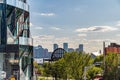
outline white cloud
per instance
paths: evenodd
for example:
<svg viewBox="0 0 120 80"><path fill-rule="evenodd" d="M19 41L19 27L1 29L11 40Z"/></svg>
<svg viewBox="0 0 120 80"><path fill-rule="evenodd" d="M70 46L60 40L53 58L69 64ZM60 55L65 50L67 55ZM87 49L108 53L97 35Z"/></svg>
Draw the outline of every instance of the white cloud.
<svg viewBox="0 0 120 80"><path fill-rule="evenodd" d="M104 38L106 39L93 39L89 40L89 43L94 42L92 43L97 42L99 44L100 43L104 43L102 42L109 43L116 42L118 41L114 39L110 39Z"/></svg>
<svg viewBox="0 0 120 80"><path fill-rule="evenodd" d="M38 15L43 16L55 16L55 13L38 13Z"/></svg>
<svg viewBox="0 0 120 80"><path fill-rule="evenodd" d="M34 27L34 28L39 30L43 29L43 27Z"/></svg>
<svg viewBox="0 0 120 80"><path fill-rule="evenodd" d="M61 43L65 42L69 42L71 40L67 37L59 37L61 38L56 38L55 41Z"/></svg>
<svg viewBox="0 0 120 80"><path fill-rule="evenodd" d="M108 38L104 39L82 39L79 37L60 37L58 38L53 35L40 35L38 36L33 36L33 42L34 46L42 45L43 47L49 49L49 51L53 51L53 44L56 43L60 46L59 47L63 48L63 43L66 42L68 43L69 48L74 48L74 49L78 48L79 43L80 44L83 44L84 46L84 50L87 52L91 52L98 51L103 49L103 41L106 41L106 46L111 42L116 42L116 40L112 39L106 39Z"/></svg>
<svg viewBox="0 0 120 80"><path fill-rule="evenodd" d="M120 37L120 34L116 34L117 37Z"/></svg>
<svg viewBox="0 0 120 80"><path fill-rule="evenodd" d="M74 40L68 37L58 37L60 38L55 38L55 44L56 42L59 46L59 47L63 48L63 43L66 43L64 42L68 43L68 47L71 48L75 48L76 44L75 45L75 41L72 41Z"/></svg>
<svg viewBox="0 0 120 80"><path fill-rule="evenodd" d="M74 30L77 32L103 32L114 31L118 29L110 26L90 26L92 27L85 28L81 28Z"/></svg>
<svg viewBox="0 0 120 80"><path fill-rule="evenodd" d="M116 26L120 26L120 21L118 21L116 25Z"/></svg>
<svg viewBox="0 0 120 80"><path fill-rule="evenodd" d="M44 48L48 48L51 52L52 50L53 43L54 41L54 37L55 39L54 35L41 35L39 36L33 36L33 45L36 46L40 45L44 47Z"/></svg>
<svg viewBox="0 0 120 80"><path fill-rule="evenodd" d="M44 28L42 27L37 26L30 22L30 25L32 29L35 29L40 30Z"/></svg>
<svg viewBox="0 0 120 80"><path fill-rule="evenodd" d="M51 27L51 29L56 30L61 30L61 28L55 27Z"/></svg>
<svg viewBox="0 0 120 80"><path fill-rule="evenodd" d="M88 35L86 34L78 34L79 37L86 37Z"/></svg>
<svg viewBox="0 0 120 80"><path fill-rule="evenodd" d="M33 38L37 40L42 39L43 40L44 39L49 40L54 38L54 35L41 35L37 36L33 36Z"/></svg>
<svg viewBox="0 0 120 80"><path fill-rule="evenodd" d="M36 46L41 45L45 48L48 48L50 52L51 51L53 50L52 47L53 49L53 44L56 43L60 46L58 47L62 47L64 42L68 42L70 47L72 45L74 44L72 42L74 41L72 41L67 37L63 37L57 38L53 35L41 35L39 36L33 36L33 45Z"/></svg>

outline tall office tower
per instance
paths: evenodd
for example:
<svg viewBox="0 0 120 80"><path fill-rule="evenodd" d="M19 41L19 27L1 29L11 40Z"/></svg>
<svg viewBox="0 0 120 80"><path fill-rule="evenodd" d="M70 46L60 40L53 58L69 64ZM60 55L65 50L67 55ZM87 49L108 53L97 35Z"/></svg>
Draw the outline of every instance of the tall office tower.
<svg viewBox="0 0 120 80"><path fill-rule="evenodd" d="M67 53L68 51L68 43L63 43L63 48Z"/></svg>
<svg viewBox="0 0 120 80"><path fill-rule="evenodd" d="M83 52L83 44L79 44L79 51Z"/></svg>
<svg viewBox="0 0 120 80"><path fill-rule="evenodd" d="M57 49L58 48L58 44L53 44L53 50Z"/></svg>
<svg viewBox="0 0 120 80"><path fill-rule="evenodd" d="M15 76L16 80L32 80L33 72L33 52L32 39L30 35L30 29L29 25L30 21L29 16L29 6L26 2L26 0L0 0L0 75L2 71L3 72L6 73L6 77L7 79L13 75ZM0 78L2 78L1 76Z"/></svg>

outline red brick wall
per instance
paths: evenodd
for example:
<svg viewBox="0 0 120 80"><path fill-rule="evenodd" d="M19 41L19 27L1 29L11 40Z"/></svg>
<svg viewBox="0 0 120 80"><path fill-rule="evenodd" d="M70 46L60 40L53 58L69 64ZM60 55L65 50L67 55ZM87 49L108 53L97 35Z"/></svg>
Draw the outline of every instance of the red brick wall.
<svg viewBox="0 0 120 80"><path fill-rule="evenodd" d="M112 53L116 53L120 54L120 47L106 47L105 50L105 54L112 52Z"/></svg>

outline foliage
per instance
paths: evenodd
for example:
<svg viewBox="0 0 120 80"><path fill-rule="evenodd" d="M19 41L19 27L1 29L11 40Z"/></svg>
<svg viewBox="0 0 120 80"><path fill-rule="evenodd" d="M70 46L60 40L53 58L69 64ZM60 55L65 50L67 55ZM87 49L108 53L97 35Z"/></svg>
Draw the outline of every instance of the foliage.
<svg viewBox="0 0 120 80"><path fill-rule="evenodd" d="M105 67L106 65L105 72L104 76L105 80L117 80L117 70L118 72L117 65L117 54L113 53L108 53L105 58L105 63L106 63Z"/></svg>
<svg viewBox="0 0 120 80"><path fill-rule="evenodd" d="M65 53L65 57L64 58L67 64L68 69L69 73L74 79L78 80L83 79L84 67L87 66L88 66L93 63L93 61L89 55L87 54L85 54L74 52L66 54Z"/></svg>
<svg viewBox="0 0 120 80"><path fill-rule="evenodd" d="M37 62L34 61L33 64L35 68L38 68L39 64L38 66Z"/></svg>
<svg viewBox="0 0 120 80"><path fill-rule="evenodd" d="M44 71L43 75L49 77L47 76L51 76L52 67L54 66L52 66L53 64L48 63L44 63L43 68L44 66Z"/></svg>
<svg viewBox="0 0 120 80"><path fill-rule="evenodd" d="M42 76L43 72L43 67L37 64L38 63L34 61L33 63L35 70L35 71L37 74L41 74Z"/></svg>
<svg viewBox="0 0 120 80"><path fill-rule="evenodd" d="M95 67L95 66L91 68L88 70L88 75L87 75L89 80L94 78L97 74L102 74L103 70L99 67Z"/></svg>
<svg viewBox="0 0 120 80"><path fill-rule="evenodd" d="M102 55L98 56L97 56L94 61L94 65L95 63L99 63L99 66L97 67L101 67L99 68L104 69L104 56Z"/></svg>
<svg viewBox="0 0 120 80"><path fill-rule="evenodd" d="M44 65L44 69L45 67L44 71L47 76L51 76L55 77L56 80L61 78L64 79L71 78L72 80L72 78L76 80L83 80L84 72L84 68L85 66L89 66L89 65L93 64L93 58L92 60L89 54L78 53L76 52L72 52L70 53L65 53L63 58L57 61L45 64Z"/></svg>
<svg viewBox="0 0 120 80"><path fill-rule="evenodd" d="M45 74L43 75L48 76L52 76L56 78L57 80L57 78L61 78L66 79L66 70L67 70L64 64L64 59L60 59L60 60L55 62L49 63L44 64L44 70Z"/></svg>
<svg viewBox="0 0 120 80"><path fill-rule="evenodd" d="M94 61L95 62L103 62L103 60L104 56L102 55L98 56L97 56Z"/></svg>
<svg viewBox="0 0 120 80"><path fill-rule="evenodd" d="M102 74L103 72L104 67L103 62L103 55L97 57L93 60L90 56L89 54L78 53L76 52L72 52L70 53L65 53L63 58L58 60L59 61L55 61L50 63L45 63L44 66L44 75L47 76L51 76L55 78L55 80L62 79L66 80L68 79L83 80L84 76L84 68L93 65L93 63L100 62L101 62L103 63L99 66L90 67L87 71L86 75L88 80L92 79L98 74ZM113 53L110 53L105 56L105 62L106 66L105 64L104 80L118 80L118 75L119 77L118 73L119 73L117 66L118 68L118 58L117 54Z"/></svg>

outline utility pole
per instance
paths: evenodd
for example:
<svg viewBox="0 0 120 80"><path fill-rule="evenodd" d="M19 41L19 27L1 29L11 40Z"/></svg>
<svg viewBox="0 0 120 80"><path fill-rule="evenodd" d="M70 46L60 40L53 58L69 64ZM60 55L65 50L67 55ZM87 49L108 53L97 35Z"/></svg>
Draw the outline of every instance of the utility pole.
<svg viewBox="0 0 120 80"><path fill-rule="evenodd" d="M85 67L84 70L84 80L87 80L86 73L87 67Z"/></svg>
<svg viewBox="0 0 120 80"><path fill-rule="evenodd" d="M87 66L84 67L84 80L88 80L87 79L86 75L87 77L86 73L87 75L87 70L93 67L94 65L95 67L94 63L93 65Z"/></svg>
<svg viewBox="0 0 120 80"><path fill-rule="evenodd" d="M105 54L106 56L105 51L105 41L103 41L103 51L104 63L104 74L106 69L105 58Z"/></svg>

